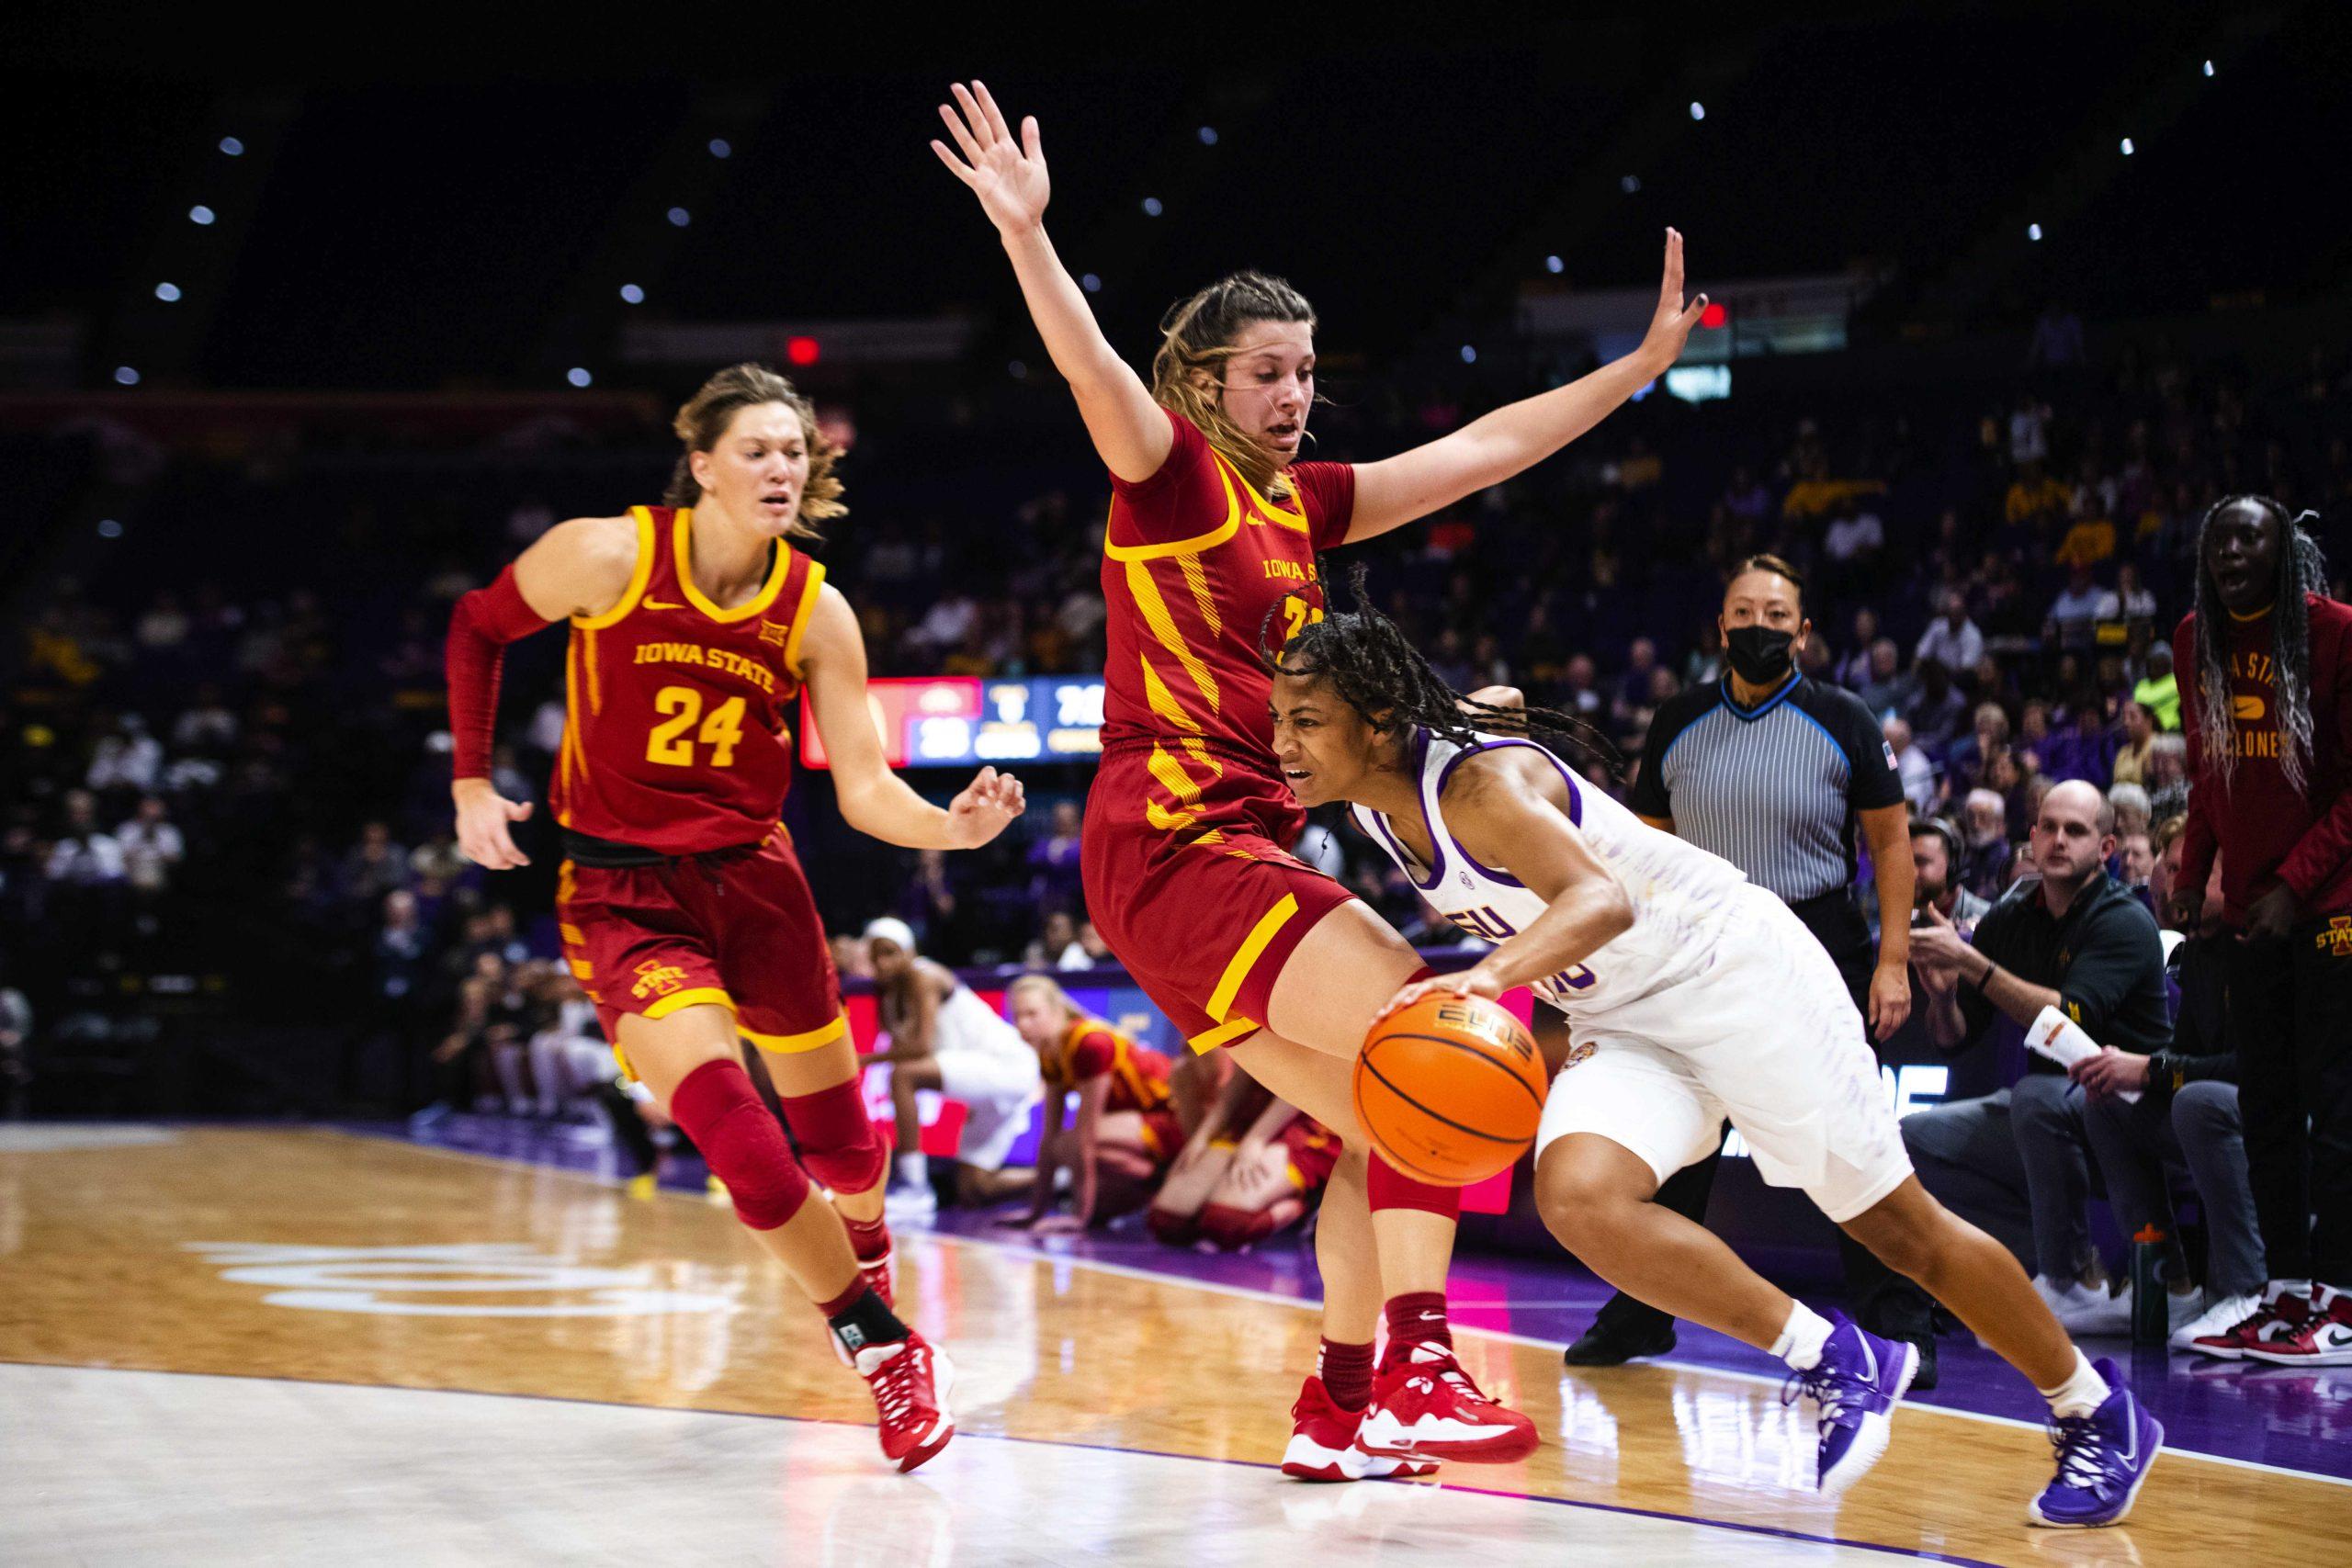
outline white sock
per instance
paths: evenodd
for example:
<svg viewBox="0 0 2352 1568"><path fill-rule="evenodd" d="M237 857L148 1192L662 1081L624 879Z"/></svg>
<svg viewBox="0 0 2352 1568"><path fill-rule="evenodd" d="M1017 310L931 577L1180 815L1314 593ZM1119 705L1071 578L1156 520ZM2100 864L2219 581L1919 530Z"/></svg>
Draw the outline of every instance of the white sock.
<svg viewBox="0 0 2352 1568"><path fill-rule="evenodd" d="M1794 1371L1811 1371L1817 1364L1832 1327L1828 1321L1800 1302L1792 1302L1792 1313L1780 1336L1771 1348L1771 1353L1781 1359Z"/></svg>
<svg viewBox="0 0 2352 1568"><path fill-rule="evenodd" d="M897 1155L894 1163L899 1183L907 1186L928 1186L928 1175L927 1157L922 1152Z"/></svg>
<svg viewBox="0 0 2352 1568"><path fill-rule="evenodd" d="M2307 1280L2283 1280L2273 1279L2267 1281L2261 1294L2266 1303L2274 1304L2288 1297L2296 1296L2309 1296L2312 1283Z"/></svg>
<svg viewBox="0 0 2352 1568"><path fill-rule="evenodd" d="M2105 1403L2112 1390L2077 1348L2075 1369L2057 1388L2038 1390L2051 1404L2055 1414L2063 1417L2081 1417L2090 1415Z"/></svg>

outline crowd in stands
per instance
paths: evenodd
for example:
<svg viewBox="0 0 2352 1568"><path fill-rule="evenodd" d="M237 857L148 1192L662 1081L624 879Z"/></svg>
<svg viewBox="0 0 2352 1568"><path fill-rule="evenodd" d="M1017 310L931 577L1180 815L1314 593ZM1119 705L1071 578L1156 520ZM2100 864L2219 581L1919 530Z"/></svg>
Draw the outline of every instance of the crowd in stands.
<svg viewBox="0 0 2352 1568"><path fill-rule="evenodd" d="M1937 397L1893 412L1884 398L1806 409L1646 402L1548 465L1368 550L1373 592L1458 689L1505 682L1594 727L1623 759L1611 788L1634 771L1657 705L1723 671L1713 610L1729 564L1769 549L1807 576L1804 671L1854 689L1881 718L1916 811L1951 824L1955 886L1989 900L2030 864L2030 828L2054 784L2082 779L2113 803L2120 875L2148 885L2187 799L2177 682L2165 640L2188 602L2195 527L2213 497L2253 489L2338 519L2352 501L2352 380L2328 361L2278 383L2130 345L2098 368L2042 370L1999 404ZM317 504L345 509L314 554L255 574L129 569L47 581L6 655L5 817L0 818L0 1093L40 1066L43 1042L112 1028L155 976L215 976L248 1021L327 1017L398 1067L359 1078L355 1096L402 1105L500 1103L558 1113L578 1099L569 1044L593 1028L559 965L548 901L552 843L528 839L538 864L495 881L466 863L451 840L438 661L448 604L561 514L605 508L631 466L538 456L446 466L373 462L360 502L321 501L315 473L251 457L226 467L191 457L161 470L188 522L225 513L283 522ZM864 620L876 673L1011 675L1100 670L1102 484L1073 472L1013 489L978 522L941 503L863 509L822 549ZM834 930L895 913L941 961L1071 971L1111 960L1084 911L1077 853L1082 770L1036 776L1029 818L982 855L865 852L811 876ZM511 660L497 787L537 801L563 727L554 635ZM1302 847L1419 941L1460 941L1352 831L1318 824ZM1458 388L1349 413L1340 429L1375 455L1458 423L1474 399Z"/></svg>

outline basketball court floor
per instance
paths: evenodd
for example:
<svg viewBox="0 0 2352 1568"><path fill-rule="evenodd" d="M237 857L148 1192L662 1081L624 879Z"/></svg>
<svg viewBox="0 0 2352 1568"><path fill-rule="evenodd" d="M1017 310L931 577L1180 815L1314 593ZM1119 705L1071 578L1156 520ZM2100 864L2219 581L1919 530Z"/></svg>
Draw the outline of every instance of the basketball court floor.
<svg viewBox="0 0 2352 1568"><path fill-rule="evenodd" d="M874 1447L865 1390L833 1358L815 1316L720 1206L690 1190L637 1199L594 1175L331 1130L0 1124L0 1563L753 1562L898 1568L1114 1562L1126 1568L1333 1561L1401 1564L1966 1562L1979 1563L2352 1562L2352 1375L2175 1372L2158 1406L2176 1436L2127 1527L2087 1534L2030 1530L2021 1512L2050 1462L2031 1394L1963 1343L1948 1340L1942 1390L1899 1413L1888 1458L1839 1503L1811 1492L1811 1435L1765 1357L1694 1333L1672 1363L1564 1373L1557 1351L1599 1294L1574 1269L1466 1259L1457 1276L1459 1341L1476 1376L1534 1416L1547 1441L1524 1465L1448 1470L1439 1484L1295 1485L1272 1470L1315 1340L1311 1268L1283 1243L1248 1259L1210 1259L1117 1241L1049 1249L998 1232L901 1235L900 1303L956 1359L959 1438L915 1477L888 1472Z"/></svg>

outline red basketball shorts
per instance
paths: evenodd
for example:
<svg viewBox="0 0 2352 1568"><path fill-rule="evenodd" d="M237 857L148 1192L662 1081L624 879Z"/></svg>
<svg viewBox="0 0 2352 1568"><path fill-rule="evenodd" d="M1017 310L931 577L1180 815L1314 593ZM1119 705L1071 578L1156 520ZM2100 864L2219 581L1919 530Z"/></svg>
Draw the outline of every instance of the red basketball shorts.
<svg viewBox="0 0 2352 1568"><path fill-rule="evenodd" d="M786 1054L818 1048L847 1034L837 977L817 909L797 859L780 829L758 846L628 868L582 866L566 860L559 871L558 914L566 959L598 1007L600 1022L619 1055L617 1023L625 1014L658 1020L690 1005L718 1004L734 1013L738 1032L765 1051Z"/></svg>
<svg viewBox="0 0 2352 1568"><path fill-rule="evenodd" d="M1105 751L1089 798L1081 853L1088 915L1116 957L1196 1052L1228 1044L1264 1027L1272 988L1290 953L1320 919L1351 897L1341 885L1291 855L1286 847L1303 824L1303 813L1271 767L1223 753L1174 755L1152 743L1128 743Z"/></svg>

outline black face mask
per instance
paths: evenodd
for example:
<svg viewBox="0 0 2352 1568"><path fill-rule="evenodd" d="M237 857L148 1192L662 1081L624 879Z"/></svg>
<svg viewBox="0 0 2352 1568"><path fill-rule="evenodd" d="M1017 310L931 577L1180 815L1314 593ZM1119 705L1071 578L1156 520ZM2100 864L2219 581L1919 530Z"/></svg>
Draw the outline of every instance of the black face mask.
<svg viewBox="0 0 2352 1568"><path fill-rule="evenodd" d="M1744 681L1755 686L1775 686L1788 676L1792 665L1793 633L1756 625L1731 627L1725 635L1727 657L1733 671Z"/></svg>

